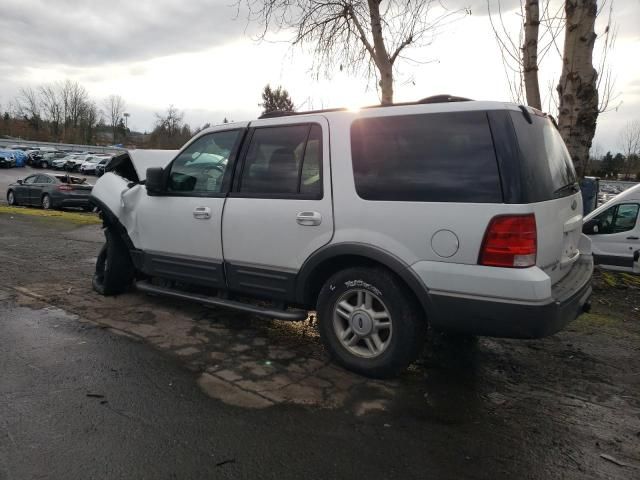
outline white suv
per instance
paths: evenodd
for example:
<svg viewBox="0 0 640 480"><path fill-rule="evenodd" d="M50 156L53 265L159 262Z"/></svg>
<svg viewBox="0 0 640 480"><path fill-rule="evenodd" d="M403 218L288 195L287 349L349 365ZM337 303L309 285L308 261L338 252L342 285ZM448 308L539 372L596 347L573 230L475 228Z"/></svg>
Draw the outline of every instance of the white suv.
<svg viewBox="0 0 640 480"><path fill-rule="evenodd" d="M570 157L551 118L535 110L506 103L466 101L438 97L411 104L365 108L358 111L337 110L269 115L256 121L219 125L199 133L169 162L145 171L127 153L115 158L93 189L92 200L102 212L107 242L100 253L93 282L96 290L105 295L121 293L133 282L139 290L291 320L305 319L309 310L317 311L319 330L328 351L342 366L369 376L384 377L396 375L418 356L427 328L469 334L524 338L552 335L587 308L593 264L589 239L582 234L582 202Z"/></svg>

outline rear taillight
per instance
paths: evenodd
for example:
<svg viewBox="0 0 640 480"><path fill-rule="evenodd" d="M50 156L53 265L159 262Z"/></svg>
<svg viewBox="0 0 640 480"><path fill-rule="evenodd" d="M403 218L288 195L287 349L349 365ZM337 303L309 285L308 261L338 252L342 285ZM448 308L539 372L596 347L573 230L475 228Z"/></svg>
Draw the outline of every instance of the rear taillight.
<svg viewBox="0 0 640 480"><path fill-rule="evenodd" d="M493 217L486 231L479 257L479 264L489 266L523 268L536 265L537 243L536 222L534 214L525 215L504 215Z"/></svg>
<svg viewBox="0 0 640 480"><path fill-rule="evenodd" d="M70 191L74 188L68 185L58 185L57 189L60 191Z"/></svg>

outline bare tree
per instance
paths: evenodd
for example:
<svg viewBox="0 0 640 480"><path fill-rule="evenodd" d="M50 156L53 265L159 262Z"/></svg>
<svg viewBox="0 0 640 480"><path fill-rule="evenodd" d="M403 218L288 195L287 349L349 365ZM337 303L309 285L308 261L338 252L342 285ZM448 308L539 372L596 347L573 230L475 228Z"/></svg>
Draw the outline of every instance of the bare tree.
<svg viewBox="0 0 640 480"><path fill-rule="evenodd" d="M599 109L597 82L598 74L593 65L593 52L596 38L595 23L597 12L597 0L565 0L565 10L566 22L562 73L557 87L559 102L558 127L580 176L584 175L584 170L588 162L590 148L595 132Z"/></svg>
<svg viewBox="0 0 640 480"><path fill-rule="evenodd" d="M384 3L380 0L299 0L295 2L288 0L237 0L238 4L246 4L249 10L249 20L259 22L265 27L259 39L265 39L270 28L294 30L292 44L310 48L313 54L315 70L330 74L334 68L347 69L355 73L366 72L368 79L377 79L382 104L393 103L394 87L394 71L399 60L408 60L407 53L410 48L429 45L440 29L459 16L464 10L447 10L439 0L389 0Z"/></svg>
<svg viewBox="0 0 640 480"><path fill-rule="evenodd" d="M63 104L60 98L57 90L54 84L40 86L38 90L40 97L40 102L42 109L45 114L45 118L49 121L51 132L56 140L58 140L61 132L61 125L63 118Z"/></svg>
<svg viewBox="0 0 640 480"><path fill-rule="evenodd" d="M112 131L112 141L116 143L116 135L119 122L126 109L126 105L124 99L119 95L112 94L103 101L104 112L111 127Z"/></svg>
<svg viewBox="0 0 640 480"><path fill-rule="evenodd" d="M16 100L16 103L22 117L26 118L29 122L36 130L40 128L41 107L37 91L30 87L20 89L19 95Z"/></svg>
<svg viewBox="0 0 640 480"><path fill-rule="evenodd" d="M525 9L524 40L522 51L522 56L523 76L527 101L528 105L541 110L541 100L538 75L538 40L540 21L539 4L539 0L525 0Z"/></svg>
<svg viewBox="0 0 640 480"><path fill-rule="evenodd" d="M625 177L629 177L631 172L636 166L637 158L640 153L640 120L634 120L627 123L619 135L619 146L625 156Z"/></svg>
<svg viewBox="0 0 640 480"><path fill-rule="evenodd" d="M556 42L563 29L562 7L552 9L550 0L522 0L518 14L521 20L520 27L517 35L510 31L505 22L500 0L497 4L497 16L491 10L491 1L487 0L487 5L490 23L502 57L502 62L512 99L515 103L526 104L538 109L542 109L542 101L539 83L539 72L541 64L549 52L555 51L561 55Z"/></svg>

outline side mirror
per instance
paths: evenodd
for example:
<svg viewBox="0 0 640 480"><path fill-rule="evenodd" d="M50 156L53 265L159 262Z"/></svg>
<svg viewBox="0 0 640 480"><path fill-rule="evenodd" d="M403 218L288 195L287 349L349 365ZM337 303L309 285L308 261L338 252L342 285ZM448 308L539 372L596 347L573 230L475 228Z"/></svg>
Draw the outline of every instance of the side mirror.
<svg viewBox="0 0 640 480"><path fill-rule="evenodd" d="M600 222L594 219L592 219L583 225L583 233L587 235L591 235L600 233L601 227Z"/></svg>
<svg viewBox="0 0 640 480"><path fill-rule="evenodd" d="M155 167L153 168L148 168L146 171L146 176L145 185L148 193L153 194L158 194L164 192L164 169L159 167Z"/></svg>
<svg viewBox="0 0 640 480"><path fill-rule="evenodd" d="M19 179L18 181L17 179L17 183L20 185L24 184L23 183L23 180Z"/></svg>

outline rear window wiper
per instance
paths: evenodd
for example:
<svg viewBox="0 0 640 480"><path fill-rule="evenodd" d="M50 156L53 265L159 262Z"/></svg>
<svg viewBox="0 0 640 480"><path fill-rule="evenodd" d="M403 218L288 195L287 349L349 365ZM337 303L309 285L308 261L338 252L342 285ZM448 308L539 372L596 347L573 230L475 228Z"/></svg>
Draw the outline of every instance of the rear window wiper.
<svg viewBox="0 0 640 480"><path fill-rule="evenodd" d="M566 185L557 189L552 193L555 195L559 195L568 192L576 193L580 190L579 186L577 182L575 182Z"/></svg>

